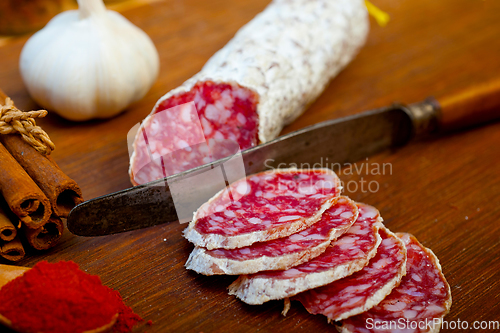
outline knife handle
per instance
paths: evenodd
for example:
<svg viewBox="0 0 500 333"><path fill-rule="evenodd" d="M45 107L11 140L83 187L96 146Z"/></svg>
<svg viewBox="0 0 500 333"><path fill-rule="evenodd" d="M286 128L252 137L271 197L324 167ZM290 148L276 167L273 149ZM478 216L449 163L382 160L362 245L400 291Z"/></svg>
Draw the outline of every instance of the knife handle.
<svg viewBox="0 0 500 333"><path fill-rule="evenodd" d="M435 106L438 107L439 112L438 125L439 130L445 132L457 130L488 122L489 121L500 118L500 80L494 80L459 92L434 99Z"/></svg>

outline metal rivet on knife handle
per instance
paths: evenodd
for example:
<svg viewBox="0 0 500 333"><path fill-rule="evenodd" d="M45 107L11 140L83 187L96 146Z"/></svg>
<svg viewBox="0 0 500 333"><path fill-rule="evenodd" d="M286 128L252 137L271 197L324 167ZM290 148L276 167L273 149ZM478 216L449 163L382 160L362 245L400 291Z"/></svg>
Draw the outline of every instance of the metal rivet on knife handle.
<svg viewBox="0 0 500 333"><path fill-rule="evenodd" d="M438 126L438 122L440 114L439 110L439 106L436 100L431 97L422 102L411 104L407 106L402 106L402 109L409 115L412 120L413 125L413 129L412 138L415 139L426 136L433 133L437 130Z"/></svg>

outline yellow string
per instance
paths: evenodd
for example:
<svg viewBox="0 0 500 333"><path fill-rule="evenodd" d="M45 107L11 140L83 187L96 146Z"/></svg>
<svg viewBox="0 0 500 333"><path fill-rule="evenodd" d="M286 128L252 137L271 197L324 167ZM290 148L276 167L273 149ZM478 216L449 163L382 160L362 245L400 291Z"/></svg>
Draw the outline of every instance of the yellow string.
<svg viewBox="0 0 500 333"><path fill-rule="evenodd" d="M377 7L367 0L365 0L365 4L367 8L369 14L376 20L379 25L383 27L386 26L390 19L390 18L389 14L388 14Z"/></svg>

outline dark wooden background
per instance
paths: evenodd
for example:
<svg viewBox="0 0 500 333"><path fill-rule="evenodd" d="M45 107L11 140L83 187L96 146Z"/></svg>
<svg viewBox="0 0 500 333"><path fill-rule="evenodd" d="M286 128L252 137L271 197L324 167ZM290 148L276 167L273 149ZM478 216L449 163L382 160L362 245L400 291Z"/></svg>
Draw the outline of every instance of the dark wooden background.
<svg viewBox="0 0 500 333"><path fill-rule="evenodd" d="M368 163L372 172L372 163L390 163L393 168L380 175L363 172L359 174L340 173L341 180L352 185L346 193L356 200L377 206L391 230L411 232L440 258L444 272L452 288L453 305L447 321L500 321L500 122L411 144L398 150L386 152L359 163ZM325 120L352 114L397 102L417 102L429 95L439 96L500 77L500 2L493 0L374 0L375 4L391 14L391 22L382 29L371 19L371 31L367 43L358 56L331 84L312 107L284 132L288 132ZM30 266L41 260L74 260L88 273L100 275L105 284L120 291L129 306L154 325L138 328L138 332L219 332L230 331L246 332L335 331L322 316L309 315L299 303L293 303L287 318L280 316L281 302L270 302L262 306L249 306L226 294L226 289L233 277L203 277L183 268L192 246L180 236L185 225L174 223L132 232L93 238L77 237L66 231L60 244L46 252L34 253L18 264ZM51 114L40 122L57 146L53 156L62 168L79 183L87 199L130 187L126 138L128 130L148 114L158 98L197 72L211 55L225 44L241 26L264 8L268 0L211 1L189 0L167 0L142 4L121 10L124 15L150 35L157 47L161 58L161 73L156 83L144 99L133 105L124 113L110 120L72 123ZM37 109L20 79L17 59L28 36L10 39L0 47L0 86L22 110ZM362 179L380 187L374 192L353 189Z"/></svg>

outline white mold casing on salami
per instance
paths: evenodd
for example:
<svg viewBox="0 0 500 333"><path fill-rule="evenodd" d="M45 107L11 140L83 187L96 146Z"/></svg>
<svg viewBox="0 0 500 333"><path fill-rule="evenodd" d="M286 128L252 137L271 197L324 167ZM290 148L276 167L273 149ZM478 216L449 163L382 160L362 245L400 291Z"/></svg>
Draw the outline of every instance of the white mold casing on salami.
<svg viewBox="0 0 500 333"><path fill-rule="evenodd" d="M245 247L257 242L262 242L288 236L305 229L318 221L325 210L331 207L340 196L341 188L340 181L335 173L329 169L319 169L303 170L293 168L289 169L276 169L251 175L233 183L218 193L196 211L192 220L184 231L185 238L196 245L211 250L217 248L231 249Z"/></svg>
<svg viewBox="0 0 500 333"><path fill-rule="evenodd" d="M260 143L264 143L277 137L284 126L296 119L323 91L330 80L352 60L365 41L369 28L368 14L363 0L274 0L265 9L246 25L241 28L227 44L210 58L201 71L177 88L169 92L158 101L149 117L153 116L166 103L174 107L170 101L195 89L200 83L209 82L230 85L235 89L231 98L257 99L254 111L258 117L258 125L254 132L259 140L250 141L240 138L238 129L222 129L226 125L221 121L220 139L236 140L242 150ZM209 124L215 124L205 116L209 113L220 112L215 118L227 118L226 112L236 112L225 103L228 96L224 96L222 103L215 102L208 111L208 105L198 96L182 102L194 101L198 110L207 108L200 117L209 144L210 138L219 139ZM130 171L131 179L135 185L134 174L139 171L137 166L143 164L134 160L142 158L136 149L145 149L134 144L134 152L131 156ZM143 177L142 182L154 180L161 172L155 172L151 176ZM135 141L141 138L142 124ZM242 115L232 115L236 120ZM245 96L253 92L256 96ZM148 138L149 142L155 138Z"/></svg>
<svg viewBox="0 0 500 333"><path fill-rule="evenodd" d="M362 204L358 204L359 213L358 218L348 232L332 243L325 252L310 261L283 271L269 271L248 275L242 275L229 286L229 294L234 295L247 304L257 305L272 300L282 299L293 296L304 291L322 286L350 275L366 266L371 258L375 256L381 240L378 230L383 226L379 212L373 207Z"/></svg>
<svg viewBox="0 0 500 333"><path fill-rule="evenodd" d="M340 197L335 204L323 213L321 220L304 230L286 237L266 242L256 243L250 246L236 249L228 250L219 249L209 250L198 246L192 251L186 264L186 268L194 270L198 273L207 275L224 274L232 275L249 274L267 270L284 270L308 261L324 252L331 242L346 232L356 220L358 215L358 209L355 203L347 197Z"/></svg>

